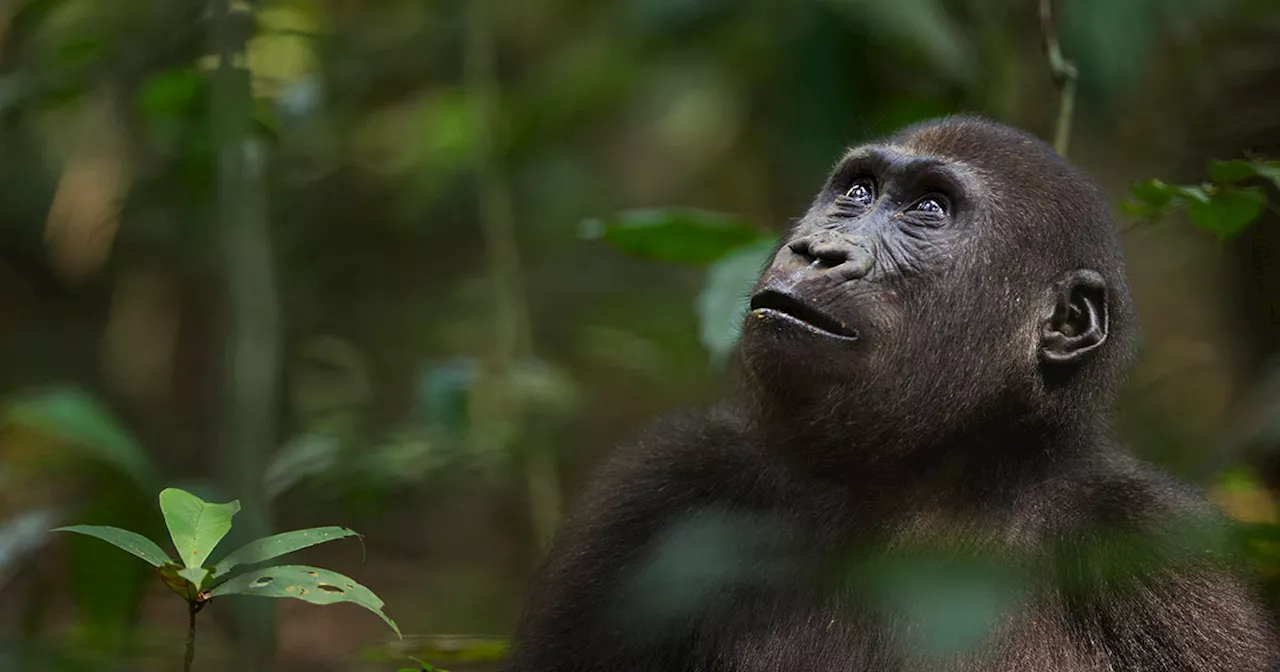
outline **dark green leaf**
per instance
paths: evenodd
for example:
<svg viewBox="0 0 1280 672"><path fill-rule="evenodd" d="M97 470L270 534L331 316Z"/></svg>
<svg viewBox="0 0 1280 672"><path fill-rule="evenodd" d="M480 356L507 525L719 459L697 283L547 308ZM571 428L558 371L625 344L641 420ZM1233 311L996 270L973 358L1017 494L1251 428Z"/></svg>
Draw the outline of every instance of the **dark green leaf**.
<svg viewBox="0 0 1280 672"><path fill-rule="evenodd" d="M210 504L185 491L175 488L167 488L159 494L160 507L173 542L185 567L200 568L215 546L230 530L233 516L241 509L238 500L223 504Z"/></svg>
<svg viewBox="0 0 1280 672"><path fill-rule="evenodd" d="M177 594L187 600L195 600L200 592L199 586L193 583L186 575L192 572L203 572L205 568L185 568L178 564L169 563L157 569L164 584ZM203 581L203 576L196 574L195 578Z"/></svg>
<svg viewBox="0 0 1280 672"><path fill-rule="evenodd" d="M1209 171L1211 179L1221 184L1234 184L1255 177L1265 179L1271 182L1280 190L1280 162L1264 161L1231 160L1229 161L1214 161L1210 163Z"/></svg>
<svg viewBox="0 0 1280 672"><path fill-rule="evenodd" d="M337 526L331 526L299 530L277 534L255 540L231 553L216 565L213 576L215 581L227 574L231 569L239 565L256 564L305 548L334 540L358 535L352 530Z"/></svg>
<svg viewBox="0 0 1280 672"><path fill-rule="evenodd" d="M1257 171L1251 163L1243 160L1230 160L1228 161L1212 161L1209 166L1209 175L1213 181L1224 185L1237 183L1257 176Z"/></svg>
<svg viewBox="0 0 1280 672"><path fill-rule="evenodd" d="M1157 210L1164 208L1170 201L1173 194L1170 186L1158 179L1149 179L1143 181L1135 182L1132 186L1132 192L1137 201Z"/></svg>
<svg viewBox="0 0 1280 672"><path fill-rule="evenodd" d="M1197 226L1211 231L1223 239L1228 239L1237 235L1261 215L1266 205L1266 196L1260 189L1254 188L1226 190L1215 195L1207 202L1187 201L1188 215Z"/></svg>
<svg viewBox="0 0 1280 672"><path fill-rule="evenodd" d="M57 528L52 531L66 531L94 537L107 542L140 558L154 566L159 567L172 561L167 555L157 544L143 536L131 531L109 526L74 525Z"/></svg>
<svg viewBox="0 0 1280 672"><path fill-rule="evenodd" d="M139 96L139 107L144 116L154 119L184 117L200 102L204 81L199 73L192 71L169 71L154 76L145 84Z"/></svg>
<svg viewBox="0 0 1280 672"><path fill-rule="evenodd" d="M585 238L600 238L625 252L646 259L671 262L703 264L717 260L736 248L751 242L759 235L742 219L728 215L692 209L645 209L626 212L605 220L590 220L583 223L582 234Z"/></svg>
<svg viewBox="0 0 1280 672"><path fill-rule="evenodd" d="M20 399L8 406L0 419L3 424L29 427L58 436L86 451L93 457L114 467L141 487L150 487L154 474L148 458L139 445L112 415L87 394L76 388L59 388Z"/></svg>
<svg viewBox="0 0 1280 672"><path fill-rule="evenodd" d="M378 615L399 635L398 626L383 613L384 602L367 588L344 575L328 570L302 565L284 565L245 573L234 577L211 591L213 597L229 595L246 595L277 598L294 598L315 604L324 605L345 602L356 604Z"/></svg>
<svg viewBox="0 0 1280 672"><path fill-rule="evenodd" d="M751 290L768 260L776 243L773 238L759 240L716 261L708 270L704 286L695 301L695 309L699 317L699 338L717 365L722 363L740 336Z"/></svg>

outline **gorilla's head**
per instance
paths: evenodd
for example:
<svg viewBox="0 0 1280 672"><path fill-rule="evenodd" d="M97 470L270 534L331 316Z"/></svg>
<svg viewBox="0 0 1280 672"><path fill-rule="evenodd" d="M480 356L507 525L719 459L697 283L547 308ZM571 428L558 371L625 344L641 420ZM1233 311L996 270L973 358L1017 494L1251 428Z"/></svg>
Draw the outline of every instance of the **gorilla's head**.
<svg viewBox="0 0 1280 672"><path fill-rule="evenodd" d="M1086 418L1102 418L1131 359L1134 323L1120 243L1105 199L1097 185L1041 141L1021 131L976 118L960 117L910 127L880 142L852 149L839 161L807 212L786 234L753 293L742 340L744 362L755 397L769 408L811 424L819 413L833 429L947 439L981 423L1077 423Z"/></svg>

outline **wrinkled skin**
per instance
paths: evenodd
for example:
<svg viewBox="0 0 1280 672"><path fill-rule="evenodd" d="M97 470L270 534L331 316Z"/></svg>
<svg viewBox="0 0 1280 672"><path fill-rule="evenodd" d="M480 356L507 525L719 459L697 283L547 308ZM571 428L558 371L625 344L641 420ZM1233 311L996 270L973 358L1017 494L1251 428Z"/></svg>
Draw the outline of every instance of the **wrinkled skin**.
<svg viewBox="0 0 1280 672"><path fill-rule="evenodd" d="M805 214L785 235L756 287L740 344L745 380L741 394L708 412L668 419L611 459L560 534L529 602L508 667L511 671L1021 670L1260 671L1280 669L1274 624L1260 606L1219 530L1220 517L1194 492L1130 457L1112 437L1109 420L1117 386L1131 363L1135 328L1120 246L1104 197L1088 178L1030 135L979 119L953 118L913 127L844 156Z"/></svg>

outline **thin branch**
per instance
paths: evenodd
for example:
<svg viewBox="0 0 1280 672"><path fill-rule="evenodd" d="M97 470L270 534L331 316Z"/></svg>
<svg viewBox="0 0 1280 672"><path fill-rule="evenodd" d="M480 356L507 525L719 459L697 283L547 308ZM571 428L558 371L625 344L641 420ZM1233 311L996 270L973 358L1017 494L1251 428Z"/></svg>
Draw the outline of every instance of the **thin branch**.
<svg viewBox="0 0 1280 672"><path fill-rule="evenodd" d="M1060 93L1059 111L1054 136L1054 149L1065 158L1068 152L1074 113L1077 80L1078 74L1075 65L1063 56L1058 39L1052 0L1039 0L1039 11L1042 36L1054 83Z"/></svg>

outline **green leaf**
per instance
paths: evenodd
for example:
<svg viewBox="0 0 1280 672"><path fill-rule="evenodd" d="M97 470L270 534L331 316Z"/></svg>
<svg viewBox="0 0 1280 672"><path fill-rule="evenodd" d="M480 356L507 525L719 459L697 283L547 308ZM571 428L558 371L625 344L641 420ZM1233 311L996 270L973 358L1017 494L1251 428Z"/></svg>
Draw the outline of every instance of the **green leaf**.
<svg viewBox="0 0 1280 672"><path fill-rule="evenodd" d="M204 80L198 72L192 71L177 70L161 73L151 78L144 86L139 95L138 106L144 116L154 119L183 117L198 103L204 86Z"/></svg>
<svg viewBox="0 0 1280 672"><path fill-rule="evenodd" d="M191 574L195 572L206 572L205 568L185 568L178 564L169 563L157 569L163 583L177 594L187 600L195 600L200 592L200 586L194 583L189 575L202 582L204 577L198 574Z"/></svg>
<svg viewBox="0 0 1280 672"><path fill-rule="evenodd" d="M301 549L335 540L359 535L350 529L338 526L328 526L285 532L255 540L232 552L215 566L213 576L215 581L224 576L233 568L240 565L260 563Z"/></svg>
<svg viewBox="0 0 1280 672"><path fill-rule="evenodd" d="M1204 186L1184 186L1176 185L1170 187L1171 192L1185 201L1189 205L1193 203L1206 204L1210 203L1213 197Z"/></svg>
<svg viewBox="0 0 1280 672"><path fill-rule="evenodd" d="M1241 160L1229 160L1227 161L1212 161L1209 165L1209 175L1212 180L1220 184L1233 184L1257 176L1257 171L1249 162Z"/></svg>
<svg viewBox="0 0 1280 672"><path fill-rule="evenodd" d="M695 309L698 315L700 340L717 366L722 364L740 336L749 301L749 294L773 251L776 241L771 238L759 240L739 249L717 261L709 269L702 289L695 301Z"/></svg>
<svg viewBox="0 0 1280 672"><path fill-rule="evenodd" d="M159 567L172 561L167 555L156 543L137 533L112 526L75 525L56 528L52 531L65 531L90 536L107 542L138 557L154 566Z"/></svg>
<svg viewBox="0 0 1280 672"><path fill-rule="evenodd" d="M211 573L209 569L204 567L182 568L176 571L179 576L191 583L195 588L198 591L203 589Z"/></svg>
<svg viewBox="0 0 1280 672"><path fill-rule="evenodd" d="M1215 195L1207 202L1187 201L1188 215L1197 226L1211 231L1223 239L1228 239L1237 235L1261 216L1266 204L1266 196L1260 189L1254 188L1225 190Z"/></svg>
<svg viewBox="0 0 1280 672"><path fill-rule="evenodd" d="M1172 187L1158 179L1149 179L1133 183L1131 190L1134 196L1139 202L1157 210L1161 209L1168 205L1173 195Z"/></svg>
<svg viewBox="0 0 1280 672"><path fill-rule="evenodd" d="M1228 161L1214 161L1210 163L1209 170L1210 177L1216 182L1223 184L1234 184L1251 178L1257 177L1271 181L1280 190L1280 163L1271 161L1260 161L1230 160Z"/></svg>
<svg viewBox="0 0 1280 672"><path fill-rule="evenodd" d="M87 451L91 457L108 464L127 476L141 487L150 488L155 474L148 457L136 441L120 424L113 415L101 406L94 398L77 388L68 387L54 389L21 398L6 407L0 419L0 424L29 427L54 435Z"/></svg>
<svg viewBox="0 0 1280 672"><path fill-rule="evenodd" d="M223 504L210 504L185 491L175 488L165 488L159 496L161 510L175 547L185 567L200 568L218 542L229 532L232 524L232 517L241 509L238 500Z"/></svg>
<svg viewBox="0 0 1280 672"><path fill-rule="evenodd" d="M583 223L581 234L586 239L602 239L625 252L643 258L661 261L696 264L706 264L718 259L734 249L750 242L759 235L739 217L693 209L671 209L649 209L629 211L603 220L589 220Z"/></svg>
<svg viewBox="0 0 1280 672"><path fill-rule="evenodd" d="M242 574L234 577L211 591L211 597L231 595L246 595L277 598L293 598L320 605L326 605L344 602L354 603L378 615L400 636L398 626L383 613L384 602L370 590L346 576L333 571L302 565L283 565Z"/></svg>

